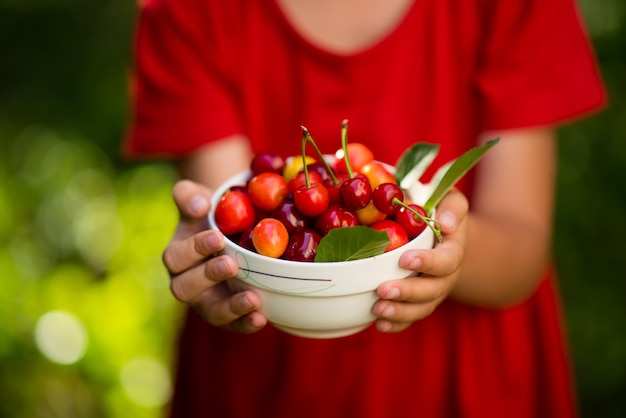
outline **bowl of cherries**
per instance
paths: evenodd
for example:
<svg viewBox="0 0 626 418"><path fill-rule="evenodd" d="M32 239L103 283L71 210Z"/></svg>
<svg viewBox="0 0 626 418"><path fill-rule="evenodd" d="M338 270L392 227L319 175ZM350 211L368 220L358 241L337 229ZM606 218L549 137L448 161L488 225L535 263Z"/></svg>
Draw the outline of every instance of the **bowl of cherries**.
<svg viewBox="0 0 626 418"><path fill-rule="evenodd" d="M347 121L343 120L341 134L342 144L335 154L323 154L316 145L308 130L303 127L302 154L285 158L271 150L258 153L252 159L249 170L236 174L214 191L208 219L211 228L220 230L225 236L225 253L235 258L239 266L238 276L228 282L234 292L252 288L262 299L261 311L275 327L293 335L311 338L334 338L354 334L368 327L375 319L371 309L377 298L375 290L383 281L408 277L417 273L398 266L400 255L408 249L429 249L442 239L439 225L434 219L436 205L449 189L496 141L473 149L437 172L429 184L420 183L419 178L435 157L439 148L436 144L418 143L406 150L393 167L378 161L363 143L347 143ZM316 156L307 155L306 146L312 146Z"/></svg>

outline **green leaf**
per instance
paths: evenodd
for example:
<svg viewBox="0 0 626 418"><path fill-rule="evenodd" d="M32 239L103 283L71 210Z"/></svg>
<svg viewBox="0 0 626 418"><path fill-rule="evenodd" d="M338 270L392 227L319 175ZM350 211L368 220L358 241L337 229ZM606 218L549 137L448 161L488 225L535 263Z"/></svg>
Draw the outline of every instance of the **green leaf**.
<svg viewBox="0 0 626 418"><path fill-rule="evenodd" d="M494 139L481 146L471 149L452 162L442 176L443 170L436 175L434 180L439 182L430 184L434 189L430 197L423 206L427 213L431 213L432 209L436 207L445 195L456 183L463 176L480 160L487 150L499 142L499 139Z"/></svg>
<svg viewBox="0 0 626 418"><path fill-rule="evenodd" d="M321 240L317 248L317 252L314 262L334 262L347 261L361 259L383 254L390 241L386 231L377 231L368 227L363 225L348 227L333 229L325 236Z"/></svg>
<svg viewBox="0 0 626 418"><path fill-rule="evenodd" d="M413 183L419 179L430 165L437 155L440 147L438 144L422 143L416 143L405 151L400 157L396 163L395 174L396 179L401 188L408 189Z"/></svg>

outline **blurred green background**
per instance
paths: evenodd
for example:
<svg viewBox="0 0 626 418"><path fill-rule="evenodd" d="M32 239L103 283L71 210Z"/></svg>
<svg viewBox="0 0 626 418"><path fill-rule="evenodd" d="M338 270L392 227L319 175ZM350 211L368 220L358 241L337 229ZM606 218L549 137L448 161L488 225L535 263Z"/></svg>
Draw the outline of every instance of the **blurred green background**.
<svg viewBox="0 0 626 418"><path fill-rule="evenodd" d="M159 417L171 393L171 346L182 310L170 295L160 257L177 219L169 196L176 174L164 163L127 164L119 158L118 149L127 116L126 86L136 5L130 1L26 0L0 0L0 417ZM612 102L609 110L561 131L555 249L581 401L583 417L622 417L626 382L626 275L621 267L625 254L626 212L626 4L625 0L583 0L581 4Z"/></svg>

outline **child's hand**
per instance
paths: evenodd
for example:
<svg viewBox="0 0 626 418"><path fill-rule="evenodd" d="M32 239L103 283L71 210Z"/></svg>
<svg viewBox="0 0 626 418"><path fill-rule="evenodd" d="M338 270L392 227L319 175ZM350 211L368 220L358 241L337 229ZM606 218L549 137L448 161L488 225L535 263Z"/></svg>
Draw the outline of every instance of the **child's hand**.
<svg viewBox="0 0 626 418"><path fill-rule="evenodd" d="M199 184L184 180L177 183L173 190L173 196L180 213L180 219L173 238L163 254L163 261L171 277L171 291L178 300L191 306L211 325L224 326L246 333L258 331L267 323L266 317L256 310L261 304L259 296L251 291L232 294L225 281L236 276L238 267L234 259L225 255L216 256L224 247L224 238L221 232L214 230L207 230L207 216L210 206L211 192Z"/></svg>
<svg viewBox="0 0 626 418"><path fill-rule="evenodd" d="M373 311L378 318L376 324L378 330L384 332L397 332L405 329L414 321L422 319L432 313L435 309L450 293L454 287L460 273L459 269L464 257L467 233L468 202L464 195L458 191L452 190L439 204L436 218L441 223L444 242L436 245L433 250L410 250L403 254L400 260L401 267L414 270L421 275L401 280L391 280L380 285L377 290L377 294L381 299L374 306Z"/></svg>

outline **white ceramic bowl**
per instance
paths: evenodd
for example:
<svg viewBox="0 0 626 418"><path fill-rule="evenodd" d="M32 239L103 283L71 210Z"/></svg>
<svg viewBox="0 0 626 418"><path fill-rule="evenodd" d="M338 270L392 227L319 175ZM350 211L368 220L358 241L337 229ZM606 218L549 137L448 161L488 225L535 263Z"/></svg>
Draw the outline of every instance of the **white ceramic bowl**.
<svg viewBox="0 0 626 418"><path fill-rule="evenodd" d="M354 334L368 327L375 319L372 308L377 299L375 290L383 281L405 278L416 273L399 267L398 262L402 253L409 249L428 249L434 246L434 233L427 227L420 235L403 246L378 256L353 261L325 263L297 262L263 256L243 248L227 238L224 253L234 257L240 267L237 279L229 280L232 290L253 289L262 299L261 311L277 328L294 335L312 338L334 338ZM250 172L241 172L222 184L214 193L212 199L212 209L230 187L244 184L250 176ZM423 205L427 187L418 183L407 192L413 201ZM217 229L213 209L209 214L210 228Z"/></svg>

